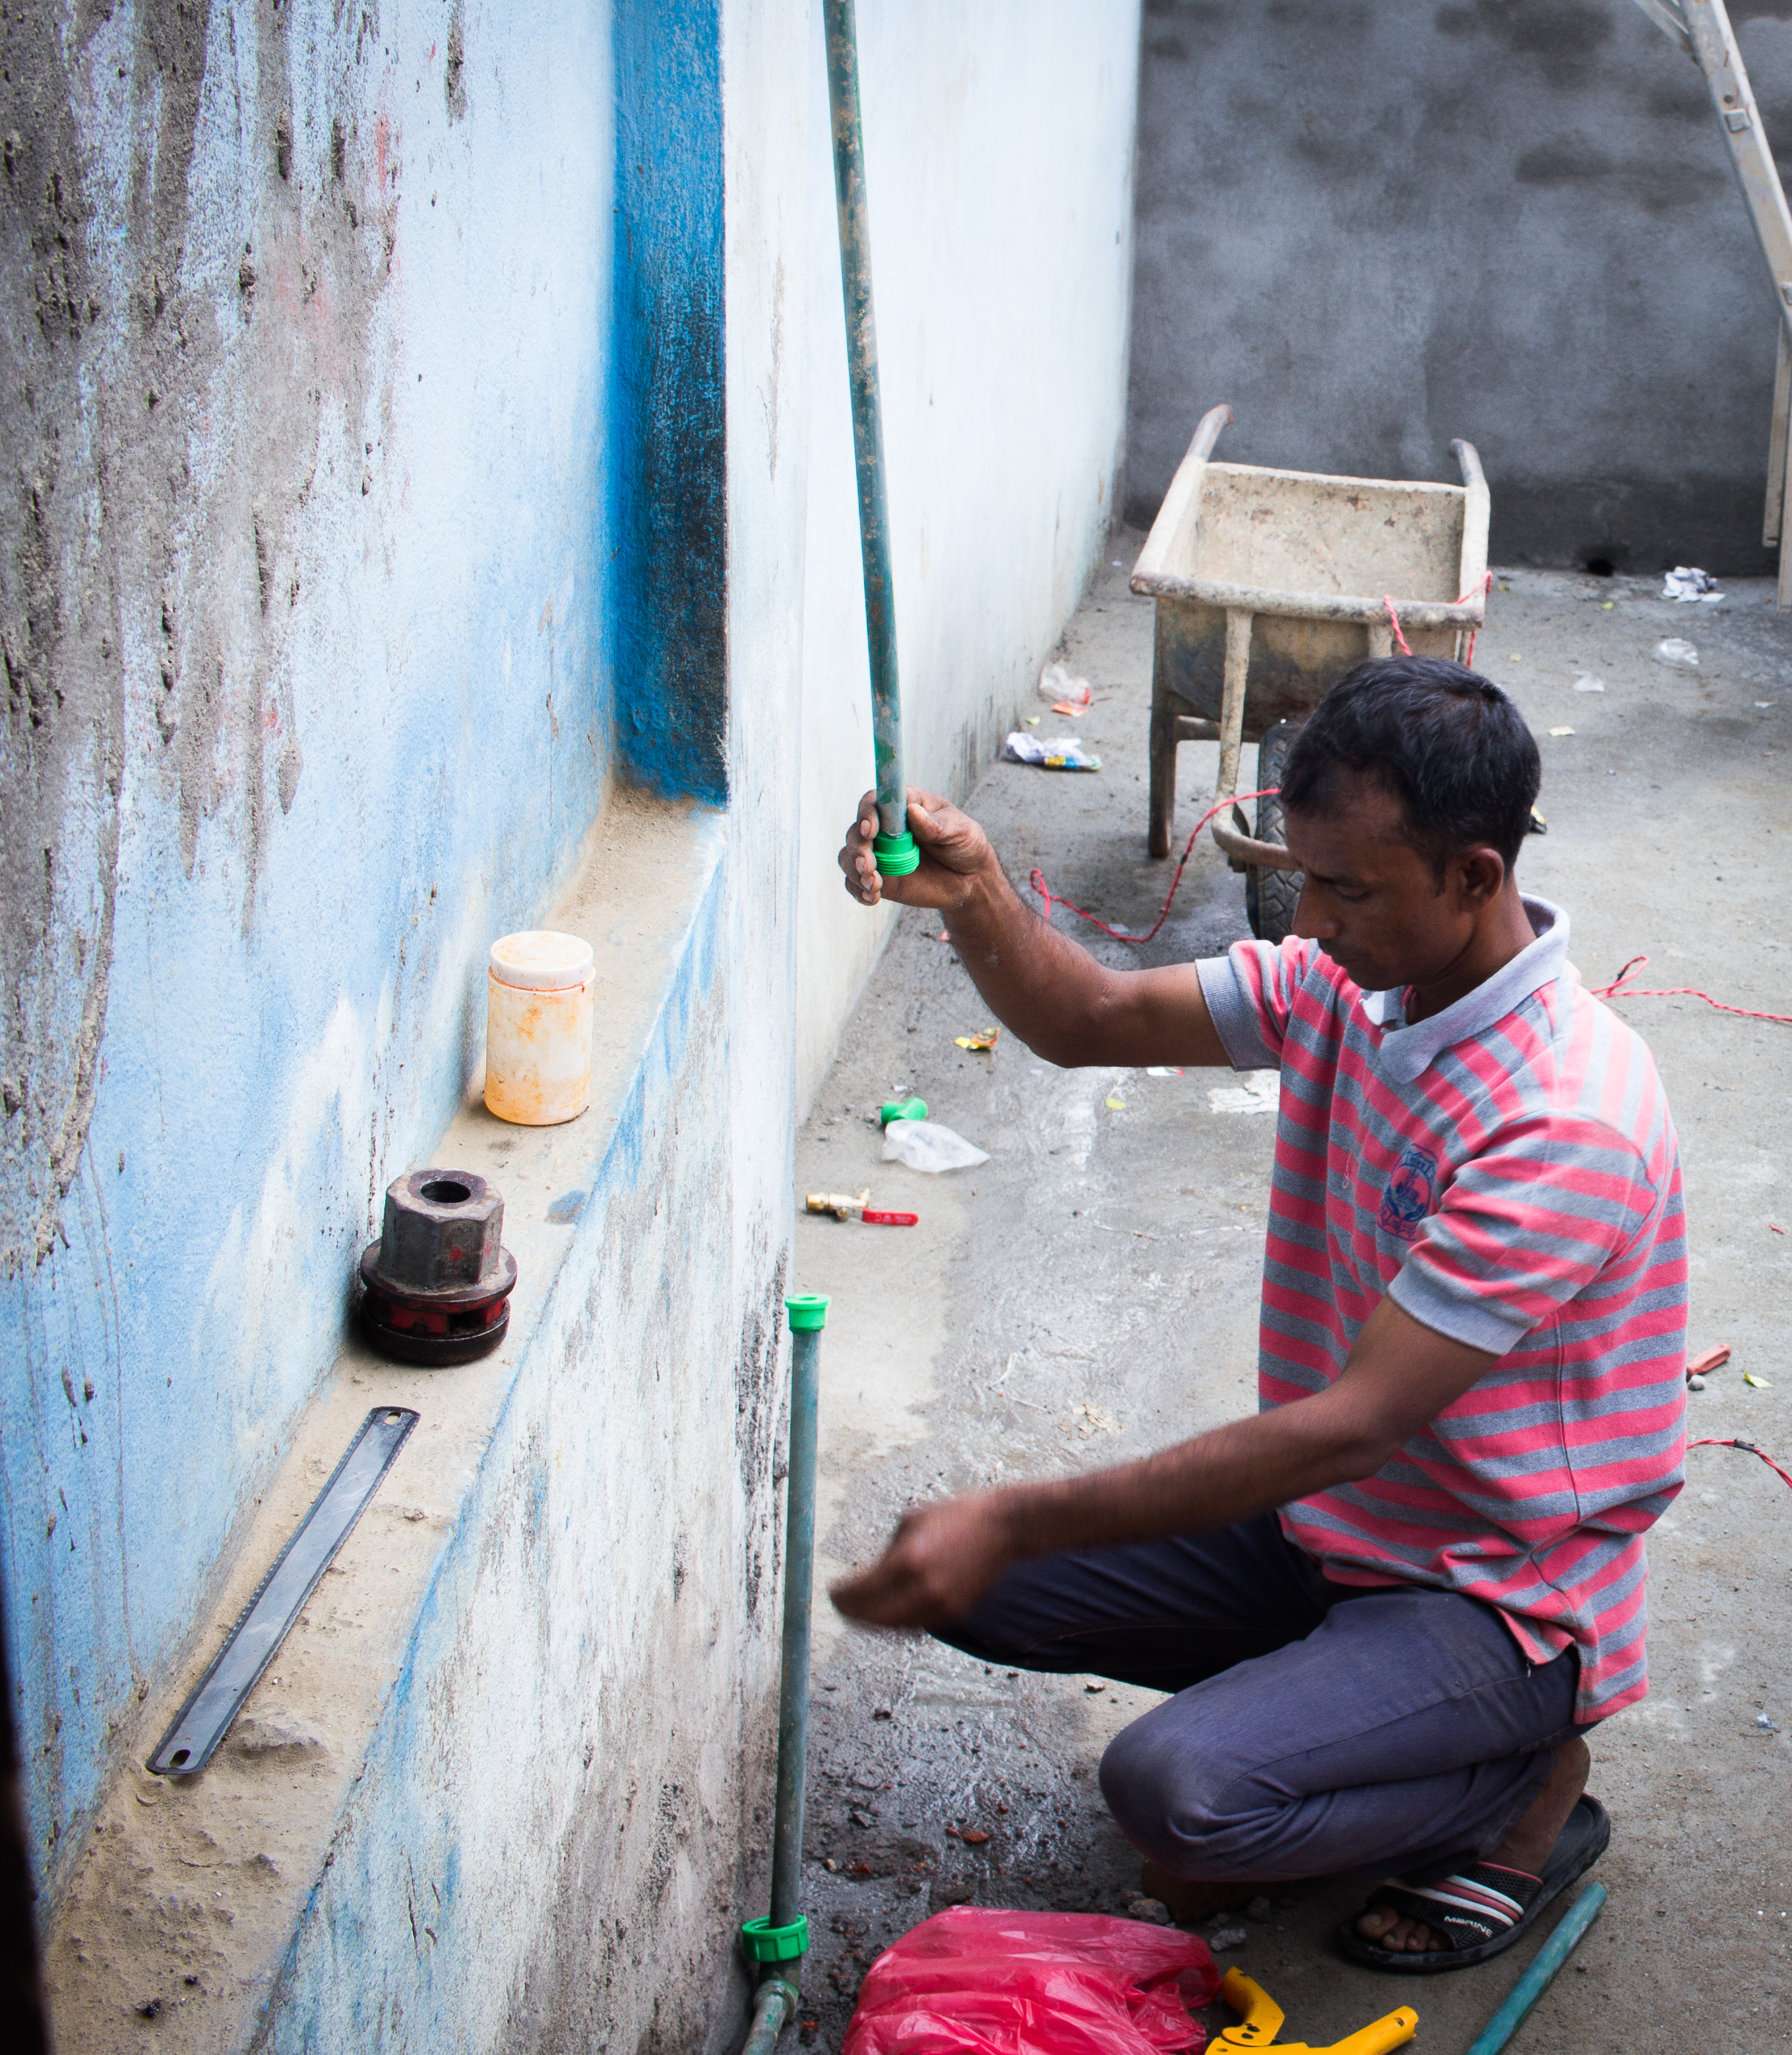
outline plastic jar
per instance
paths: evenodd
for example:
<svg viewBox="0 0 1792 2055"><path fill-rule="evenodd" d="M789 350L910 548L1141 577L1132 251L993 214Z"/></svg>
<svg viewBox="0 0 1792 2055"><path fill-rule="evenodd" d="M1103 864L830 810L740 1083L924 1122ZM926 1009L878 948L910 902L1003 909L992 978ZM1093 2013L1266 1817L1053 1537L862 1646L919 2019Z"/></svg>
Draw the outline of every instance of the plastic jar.
<svg viewBox="0 0 1792 2055"><path fill-rule="evenodd" d="M589 944L573 936L549 931L524 931L499 938L490 951L485 1104L497 1118L520 1125L552 1125L569 1121L583 1112L589 1101L592 1066L594 954Z"/></svg>

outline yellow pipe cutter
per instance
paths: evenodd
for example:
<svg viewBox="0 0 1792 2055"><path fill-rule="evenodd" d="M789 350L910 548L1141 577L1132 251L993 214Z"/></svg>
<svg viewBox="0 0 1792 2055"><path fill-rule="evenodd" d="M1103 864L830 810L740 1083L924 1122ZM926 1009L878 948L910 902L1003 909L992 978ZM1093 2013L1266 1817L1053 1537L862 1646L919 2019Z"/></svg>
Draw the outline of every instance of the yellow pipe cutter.
<svg viewBox="0 0 1792 2055"><path fill-rule="evenodd" d="M1222 1978L1221 1997L1242 2017L1237 2024L1224 2029L1213 2047L1213 2055L1243 2055L1243 2050L1266 2050L1268 2055L1385 2055L1412 2040L1418 2024L1418 2014L1409 2007L1400 2007L1337 2042L1321 2048L1274 2040L1286 2016L1282 2008L1255 1982L1234 1968Z"/></svg>

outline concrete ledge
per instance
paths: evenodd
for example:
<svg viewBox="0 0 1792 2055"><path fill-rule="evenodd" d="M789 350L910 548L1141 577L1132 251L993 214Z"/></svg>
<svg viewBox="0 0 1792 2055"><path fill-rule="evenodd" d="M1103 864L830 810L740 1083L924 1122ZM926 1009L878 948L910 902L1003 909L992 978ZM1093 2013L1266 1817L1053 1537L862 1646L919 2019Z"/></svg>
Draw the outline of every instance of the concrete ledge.
<svg viewBox="0 0 1792 2055"><path fill-rule="evenodd" d="M711 809L612 794L571 890L545 920L588 937L597 954L597 1066L590 1110L565 1128L508 1128L470 1102L445 1134L433 1160L481 1171L501 1189L519 1278L506 1345L482 1363L435 1372L393 1367L350 1342L325 1378L181 1675L145 1703L127 1770L107 1798L49 1940L52 2013L62 2048L219 2049L534 2046L633 2009L652 2018L666 1978L725 1997L734 1905L753 1866L776 1675L773 1481L783 1248L733 1248L723 957L728 820ZM209 1769L192 1780L164 1783L139 1766L370 1406L414 1405L420 1424ZM711 1481L710 1503L679 1504L678 1470Z"/></svg>

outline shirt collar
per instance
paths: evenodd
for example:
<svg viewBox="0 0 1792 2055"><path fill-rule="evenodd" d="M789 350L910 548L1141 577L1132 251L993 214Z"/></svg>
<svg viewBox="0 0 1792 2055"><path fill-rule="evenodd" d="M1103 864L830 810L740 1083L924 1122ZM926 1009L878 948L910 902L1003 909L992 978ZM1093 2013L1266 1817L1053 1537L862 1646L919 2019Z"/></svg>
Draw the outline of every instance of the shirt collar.
<svg viewBox="0 0 1792 2055"><path fill-rule="evenodd" d="M1536 939L1492 976L1437 1015L1412 1025L1404 1021L1404 990L1363 992L1359 1000L1365 1017L1382 1032L1377 1059L1381 1067L1400 1081L1412 1083L1447 1047L1482 1034L1538 991L1572 971L1566 960L1569 925L1566 913L1547 901L1526 897L1521 901Z"/></svg>

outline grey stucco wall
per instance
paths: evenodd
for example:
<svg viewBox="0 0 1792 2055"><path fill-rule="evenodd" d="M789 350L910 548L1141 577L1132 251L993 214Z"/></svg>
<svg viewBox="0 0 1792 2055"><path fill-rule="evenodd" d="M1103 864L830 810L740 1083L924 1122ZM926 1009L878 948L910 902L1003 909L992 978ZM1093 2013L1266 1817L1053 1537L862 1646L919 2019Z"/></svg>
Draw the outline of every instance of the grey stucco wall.
<svg viewBox="0 0 1792 2055"><path fill-rule="evenodd" d="M1738 574L1767 567L1760 537L1776 330L1770 288L1701 77L1629 0L1283 0L1250 9L1204 0L1147 0L1141 65L1135 296L1125 511L1148 522L1204 408L1227 400L1239 412L1219 450L1234 460L1363 475L1452 479L1451 436L1478 444L1492 487L1495 559L1648 570L1677 561ZM1792 162L1792 0L1735 0L1731 12L1784 179Z"/></svg>

